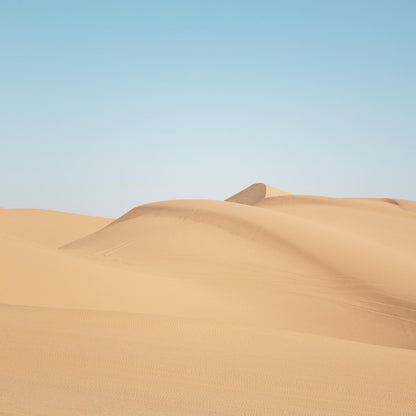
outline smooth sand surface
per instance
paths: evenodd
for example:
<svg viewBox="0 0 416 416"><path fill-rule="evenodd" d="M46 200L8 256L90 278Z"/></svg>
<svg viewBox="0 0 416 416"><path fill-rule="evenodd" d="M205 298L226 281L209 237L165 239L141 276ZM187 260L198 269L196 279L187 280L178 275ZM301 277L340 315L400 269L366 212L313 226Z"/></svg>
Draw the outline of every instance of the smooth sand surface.
<svg viewBox="0 0 416 416"><path fill-rule="evenodd" d="M263 184L255 184L224 201L200 200L179 200L154 203L137 207L115 220L38 210L0 210L0 265L1 269L0 312L0 414L11 415L416 415L416 202L393 199L332 198L291 194Z"/></svg>

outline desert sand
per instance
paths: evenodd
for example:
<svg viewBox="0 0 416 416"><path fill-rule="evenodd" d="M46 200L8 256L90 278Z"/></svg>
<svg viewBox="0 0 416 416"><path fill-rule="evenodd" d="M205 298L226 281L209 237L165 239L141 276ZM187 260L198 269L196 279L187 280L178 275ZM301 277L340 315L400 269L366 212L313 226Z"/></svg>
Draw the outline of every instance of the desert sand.
<svg viewBox="0 0 416 416"><path fill-rule="evenodd" d="M412 416L416 414L416 202L396 199L343 198L295 195L264 184L254 184L224 201L204 200L173 200L138 206L116 220L32 209L0 209L0 371L0 415L109 415L205 416L210 415L359 415Z"/></svg>

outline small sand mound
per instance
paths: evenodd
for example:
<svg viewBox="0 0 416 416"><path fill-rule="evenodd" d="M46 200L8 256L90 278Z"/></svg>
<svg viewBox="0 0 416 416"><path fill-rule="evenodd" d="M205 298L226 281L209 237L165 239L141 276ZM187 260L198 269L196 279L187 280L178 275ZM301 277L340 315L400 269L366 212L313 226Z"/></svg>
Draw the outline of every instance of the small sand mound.
<svg viewBox="0 0 416 416"><path fill-rule="evenodd" d="M284 195L289 195L289 193L285 191L269 186L263 183L257 183L248 187L236 194L227 199L225 201L249 205L254 205L265 199L270 197L274 197Z"/></svg>

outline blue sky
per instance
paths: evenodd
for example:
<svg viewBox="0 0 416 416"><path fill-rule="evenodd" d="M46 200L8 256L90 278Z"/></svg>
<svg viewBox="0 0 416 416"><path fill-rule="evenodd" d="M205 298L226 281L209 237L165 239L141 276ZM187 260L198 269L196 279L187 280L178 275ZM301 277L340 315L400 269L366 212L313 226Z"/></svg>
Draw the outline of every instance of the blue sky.
<svg viewBox="0 0 416 416"><path fill-rule="evenodd" d="M142 203L175 198L202 198L223 199L254 182L264 182L293 193L339 196L398 197L416 200L416 1L318 1L159 1L85 1L2 1L0 7L0 142L0 206L41 208L115 217Z"/></svg>

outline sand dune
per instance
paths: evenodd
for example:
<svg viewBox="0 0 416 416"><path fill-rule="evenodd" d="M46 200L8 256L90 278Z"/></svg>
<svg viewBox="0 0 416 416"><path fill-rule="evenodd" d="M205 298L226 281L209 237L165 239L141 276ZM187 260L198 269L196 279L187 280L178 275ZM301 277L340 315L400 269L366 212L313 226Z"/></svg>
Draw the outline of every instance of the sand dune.
<svg viewBox="0 0 416 416"><path fill-rule="evenodd" d="M254 184L225 201L199 200L179 200L154 203L136 207L115 221L36 210L0 210L0 245L2 278L0 326L6 336L0 346L0 359L6 364L0 376L0 414L67 415L77 414L216 415L413 415L416 408L414 375L416 366L416 202L392 199L340 198L294 195L263 184Z"/></svg>

